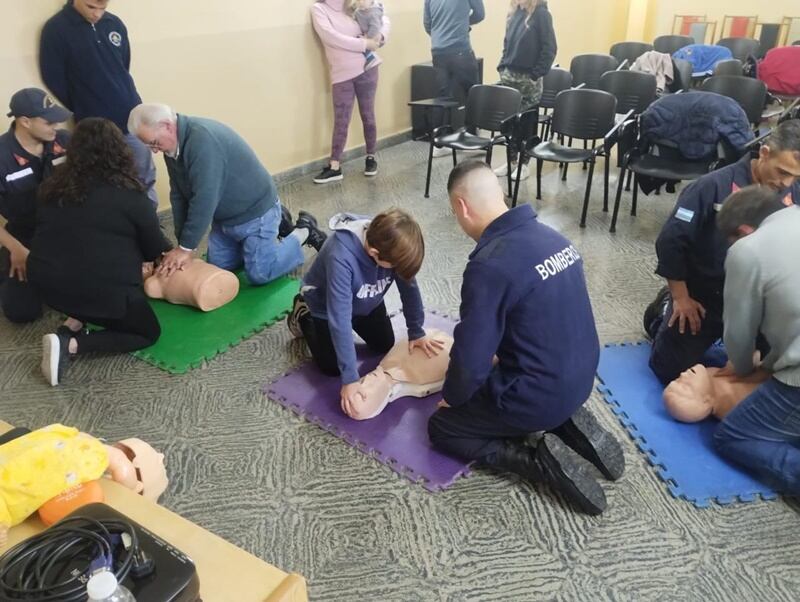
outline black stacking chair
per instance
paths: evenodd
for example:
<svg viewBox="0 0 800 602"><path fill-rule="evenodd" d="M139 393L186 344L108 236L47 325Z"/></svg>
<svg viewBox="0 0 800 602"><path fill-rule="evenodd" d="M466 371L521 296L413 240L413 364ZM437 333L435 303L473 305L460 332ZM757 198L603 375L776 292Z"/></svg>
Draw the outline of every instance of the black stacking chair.
<svg viewBox="0 0 800 602"><path fill-rule="evenodd" d="M655 51L663 53L669 54L670 56L682 48L689 45L695 44L695 39L689 36L675 35L663 35L655 38L653 45Z"/></svg>
<svg viewBox="0 0 800 602"><path fill-rule="evenodd" d="M625 114L632 110L634 115L639 115L656 99L657 81L655 76L647 73L630 71L609 71L602 75L599 85L599 89L610 93L616 97L617 101L616 114Z"/></svg>
<svg viewBox="0 0 800 602"><path fill-rule="evenodd" d="M800 46L800 40L797 40L792 43L792 46Z"/></svg>
<svg viewBox="0 0 800 602"><path fill-rule="evenodd" d="M758 127L762 120L762 114L766 105L767 93L767 86L759 80L739 75L740 76L714 76L705 80L701 87L702 91L716 93L733 99L742 107L747 115L748 120L754 127Z"/></svg>
<svg viewBox="0 0 800 602"><path fill-rule="evenodd" d="M525 156L530 156L530 152L542 139L538 136L539 114L539 107L525 111L512 119L507 119L501 132L506 138L509 149L516 152L518 157L516 180L512 193L511 186L511 171L508 172L509 195L512 199L512 207L516 206L520 187L520 177Z"/></svg>
<svg viewBox="0 0 800 602"><path fill-rule="evenodd" d="M619 61L611 55L599 54L582 54L574 57L571 62L570 71L572 74L572 85L577 86L583 84L586 89L598 89L600 78L605 72L616 70L619 66Z"/></svg>
<svg viewBox="0 0 800 602"><path fill-rule="evenodd" d="M716 44L730 49L734 58L738 59L743 62L750 56L758 57L760 50L760 44L759 40L748 38L734 37L720 39Z"/></svg>
<svg viewBox="0 0 800 602"><path fill-rule="evenodd" d="M653 45L642 42L625 41L617 43L612 46L609 53L612 56L621 64L627 61L628 68L643 54L654 49Z"/></svg>
<svg viewBox="0 0 800 602"><path fill-rule="evenodd" d="M665 180L682 181L695 180L720 167L738 160L741 156L725 142L719 142L716 156L707 159L692 161L685 159L674 144L667 141L648 141L641 135L640 117L622 123L617 135L618 146L617 151L620 170L610 231L615 233L621 198L624 178L626 170L634 174L634 186L631 210L631 215L636 216L638 196L638 177L642 175Z"/></svg>
<svg viewBox="0 0 800 602"><path fill-rule="evenodd" d="M552 133L558 136L561 143L551 140L539 144L531 150L530 156L537 159L537 199L541 199L541 178L544 161L560 163L567 165L571 163L588 163L589 167L583 207L580 222L580 227L585 227L596 157L601 156L606 157L605 200L604 205L607 209L609 167L608 158L616 142L615 134L619 126L614 125L617 101L612 94L600 90L582 89L574 89L561 92L557 97L552 122ZM576 149L562 145L565 137L593 142L593 149ZM600 147L594 146L599 138L604 140Z"/></svg>
<svg viewBox="0 0 800 602"><path fill-rule="evenodd" d="M441 126L433 130L430 141L425 193L425 198L429 198L433 153L435 147L452 149L454 167L457 163L457 150L486 151L486 162L491 165L493 146L506 144L503 134L494 135L490 138L479 136L470 132L479 129L487 130L491 132L500 132L504 121L518 113L521 105L521 95L518 90L508 87L496 85L475 85L470 89L467 100L464 126L456 130L450 125Z"/></svg>
<svg viewBox="0 0 800 602"><path fill-rule="evenodd" d="M725 75L734 76L742 76L744 72L743 62L736 58L719 61L714 67L713 76L721 76Z"/></svg>
<svg viewBox="0 0 800 602"><path fill-rule="evenodd" d="M693 68L691 62L681 59L673 59L673 67L674 77L673 82L669 87L669 91L674 93L682 91L687 91L691 89Z"/></svg>
<svg viewBox="0 0 800 602"><path fill-rule="evenodd" d="M556 67L554 67L543 77L543 91L539 106L540 111L538 115L539 123L543 125L543 129L542 138L546 140L549 136L549 131L551 116L550 112L555 107L555 99L560 92L572 88L573 78L571 71Z"/></svg>

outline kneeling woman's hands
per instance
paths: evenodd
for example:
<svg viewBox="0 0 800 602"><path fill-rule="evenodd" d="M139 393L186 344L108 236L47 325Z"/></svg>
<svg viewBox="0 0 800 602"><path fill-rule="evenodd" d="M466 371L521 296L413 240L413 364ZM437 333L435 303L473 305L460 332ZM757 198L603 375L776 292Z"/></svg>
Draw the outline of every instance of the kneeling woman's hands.
<svg viewBox="0 0 800 602"><path fill-rule="evenodd" d="M428 336L425 336L413 341L409 341L409 355L416 348L421 348L428 358L431 358L438 355L444 348L444 342Z"/></svg>
<svg viewBox="0 0 800 602"><path fill-rule="evenodd" d="M366 397L361 385L360 381L343 385L340 392L341 398L341 407L343 412L348 416L352 418L358 415L358 405L362 404L366 401Z"/></svg>

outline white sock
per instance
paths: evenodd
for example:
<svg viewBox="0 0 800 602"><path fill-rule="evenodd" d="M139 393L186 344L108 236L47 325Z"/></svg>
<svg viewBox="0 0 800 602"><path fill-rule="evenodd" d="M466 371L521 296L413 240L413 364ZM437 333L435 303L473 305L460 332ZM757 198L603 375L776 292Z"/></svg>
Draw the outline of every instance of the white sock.
<svg viewBox="0 0 800 602"><path fill-rule="evenodd" d="M308 240L310 233L309 228L295 228L290 235L298 239L299 242L302 246Z"/></svg>

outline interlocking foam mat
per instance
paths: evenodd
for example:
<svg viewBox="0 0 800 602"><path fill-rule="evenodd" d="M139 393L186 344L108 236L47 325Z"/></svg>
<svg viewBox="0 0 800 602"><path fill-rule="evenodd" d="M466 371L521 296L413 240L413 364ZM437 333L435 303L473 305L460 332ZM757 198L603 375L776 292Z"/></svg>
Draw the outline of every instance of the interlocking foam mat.
<svg viewBox="0 0 800 602"><path fill-rule="evenodd" d="M135 352L135 356L170 373L179 374L200 366L202 362L224 352L272 324L287 314L299 289L299 281L285 277L259 287L251 286L243 274L239 274L240 290L236 298L225 306L210 312L205 312L185 306L174 305L160 300L150 300L161 326L162 333L157 343L151 347Z"/></svg>
<svg viewBox="0 0 800 602"><path fill-rule="evenodd" d="M273 400L379 461L406 478L419 483L430 491L441 490L451 485L462 475L468 474L468 463L443 454L433 448L427 433L427 421L436 409L441 393L424 398L401 398L392 403L377 417L361 422L350 419L341 410L339 392L341 384L339 378L322 375L310 361L274 382L263 387L264 392ZM438 329L452 334L455 323L446 317L428 312L425 323L426 329ZM362 375L373 369L382 358L370 355L364 346L360 346L358 352L360 363L359 370ZM405 338L405 324L401 315L392 319L398 338Z"/></svg>
<svg viewBox="0 0 800 602"><path fill-rule="evenodd" d="M598 373L602 385L598 389L642 452L646 455L674 497L685 499L700 508L708 507L712 501L725 505L737 502L752 502L759 498L771 500L778 496L775 492L716 454L713 448L712 437L718 421L711 417L699 423L685 424L674 420L667 412L662 401L663 387L648 366L651 347L647 344L606 346L602 351Z"/></svg>

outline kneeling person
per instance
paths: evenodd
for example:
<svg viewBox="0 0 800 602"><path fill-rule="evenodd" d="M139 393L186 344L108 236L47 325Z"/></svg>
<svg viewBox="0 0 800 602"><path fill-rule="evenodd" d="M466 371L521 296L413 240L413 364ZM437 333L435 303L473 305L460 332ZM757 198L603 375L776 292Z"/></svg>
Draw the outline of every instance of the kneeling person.
<svg viewBox="0 0 800 602"><path fill-rule="evenodd" d="M376 354L386 354L395 344L394 332L384 302L384 297L393 282L397 282L408 332L409 349L421 348L429 355L437 354L442 347L440 342L428 337L423 329L425 311L415 277L424 259L424 241L420 227L412 217L402 211L394 209L372 218L347 214L338 214L331 219L330 228L335 232L325 245L305 277L300 295L295 298L295 306L287 321L289 328L296 337L304 337L315 362L322 372L331 376L341 375L342 384L341 395L342 410L351 417L362 418L360 409L366 397L358 372L353 330L359 335Z"/></svg>
<svg viewBox="0 0 800 602"><path fill-rule="evenodd" d="M598 426L589 412L581 408L591 393L599 357L599 342L579 253L565 237L539 222L529 204L508 210L499 182L485 162L469 161L458 165L449 176L448 189L453 210L462 229L478 243L464 271L460 316L443 391L443 402L428 424L432 444L449 453L493 467L514 472L534 482L547 481L583 510L596 515L606 506L604 492L576 451L592 462L609 478L619 478L625 462L618 443Z"/></svg>
<svg viewBox="0 0 800 602"><path fill-rule="evenodd" d="M274 181L247 143L228 126L213 120L176 114L169 106L158 104L144 104L132 109L127 128L155 152L163 152L170 179L170 199L179 247L166 254L158 269L160 273L168 275L186 265L210 228L207 257L210 264L232 272L243 266L250 283L254 285L265 284L299 267L304 261L301 245L310 245L319 251L326 236L317 226L316 218L302 211L295 227L286 223L287 214L282 208ZM280 233L284 240L277 240Z"/></svg>

